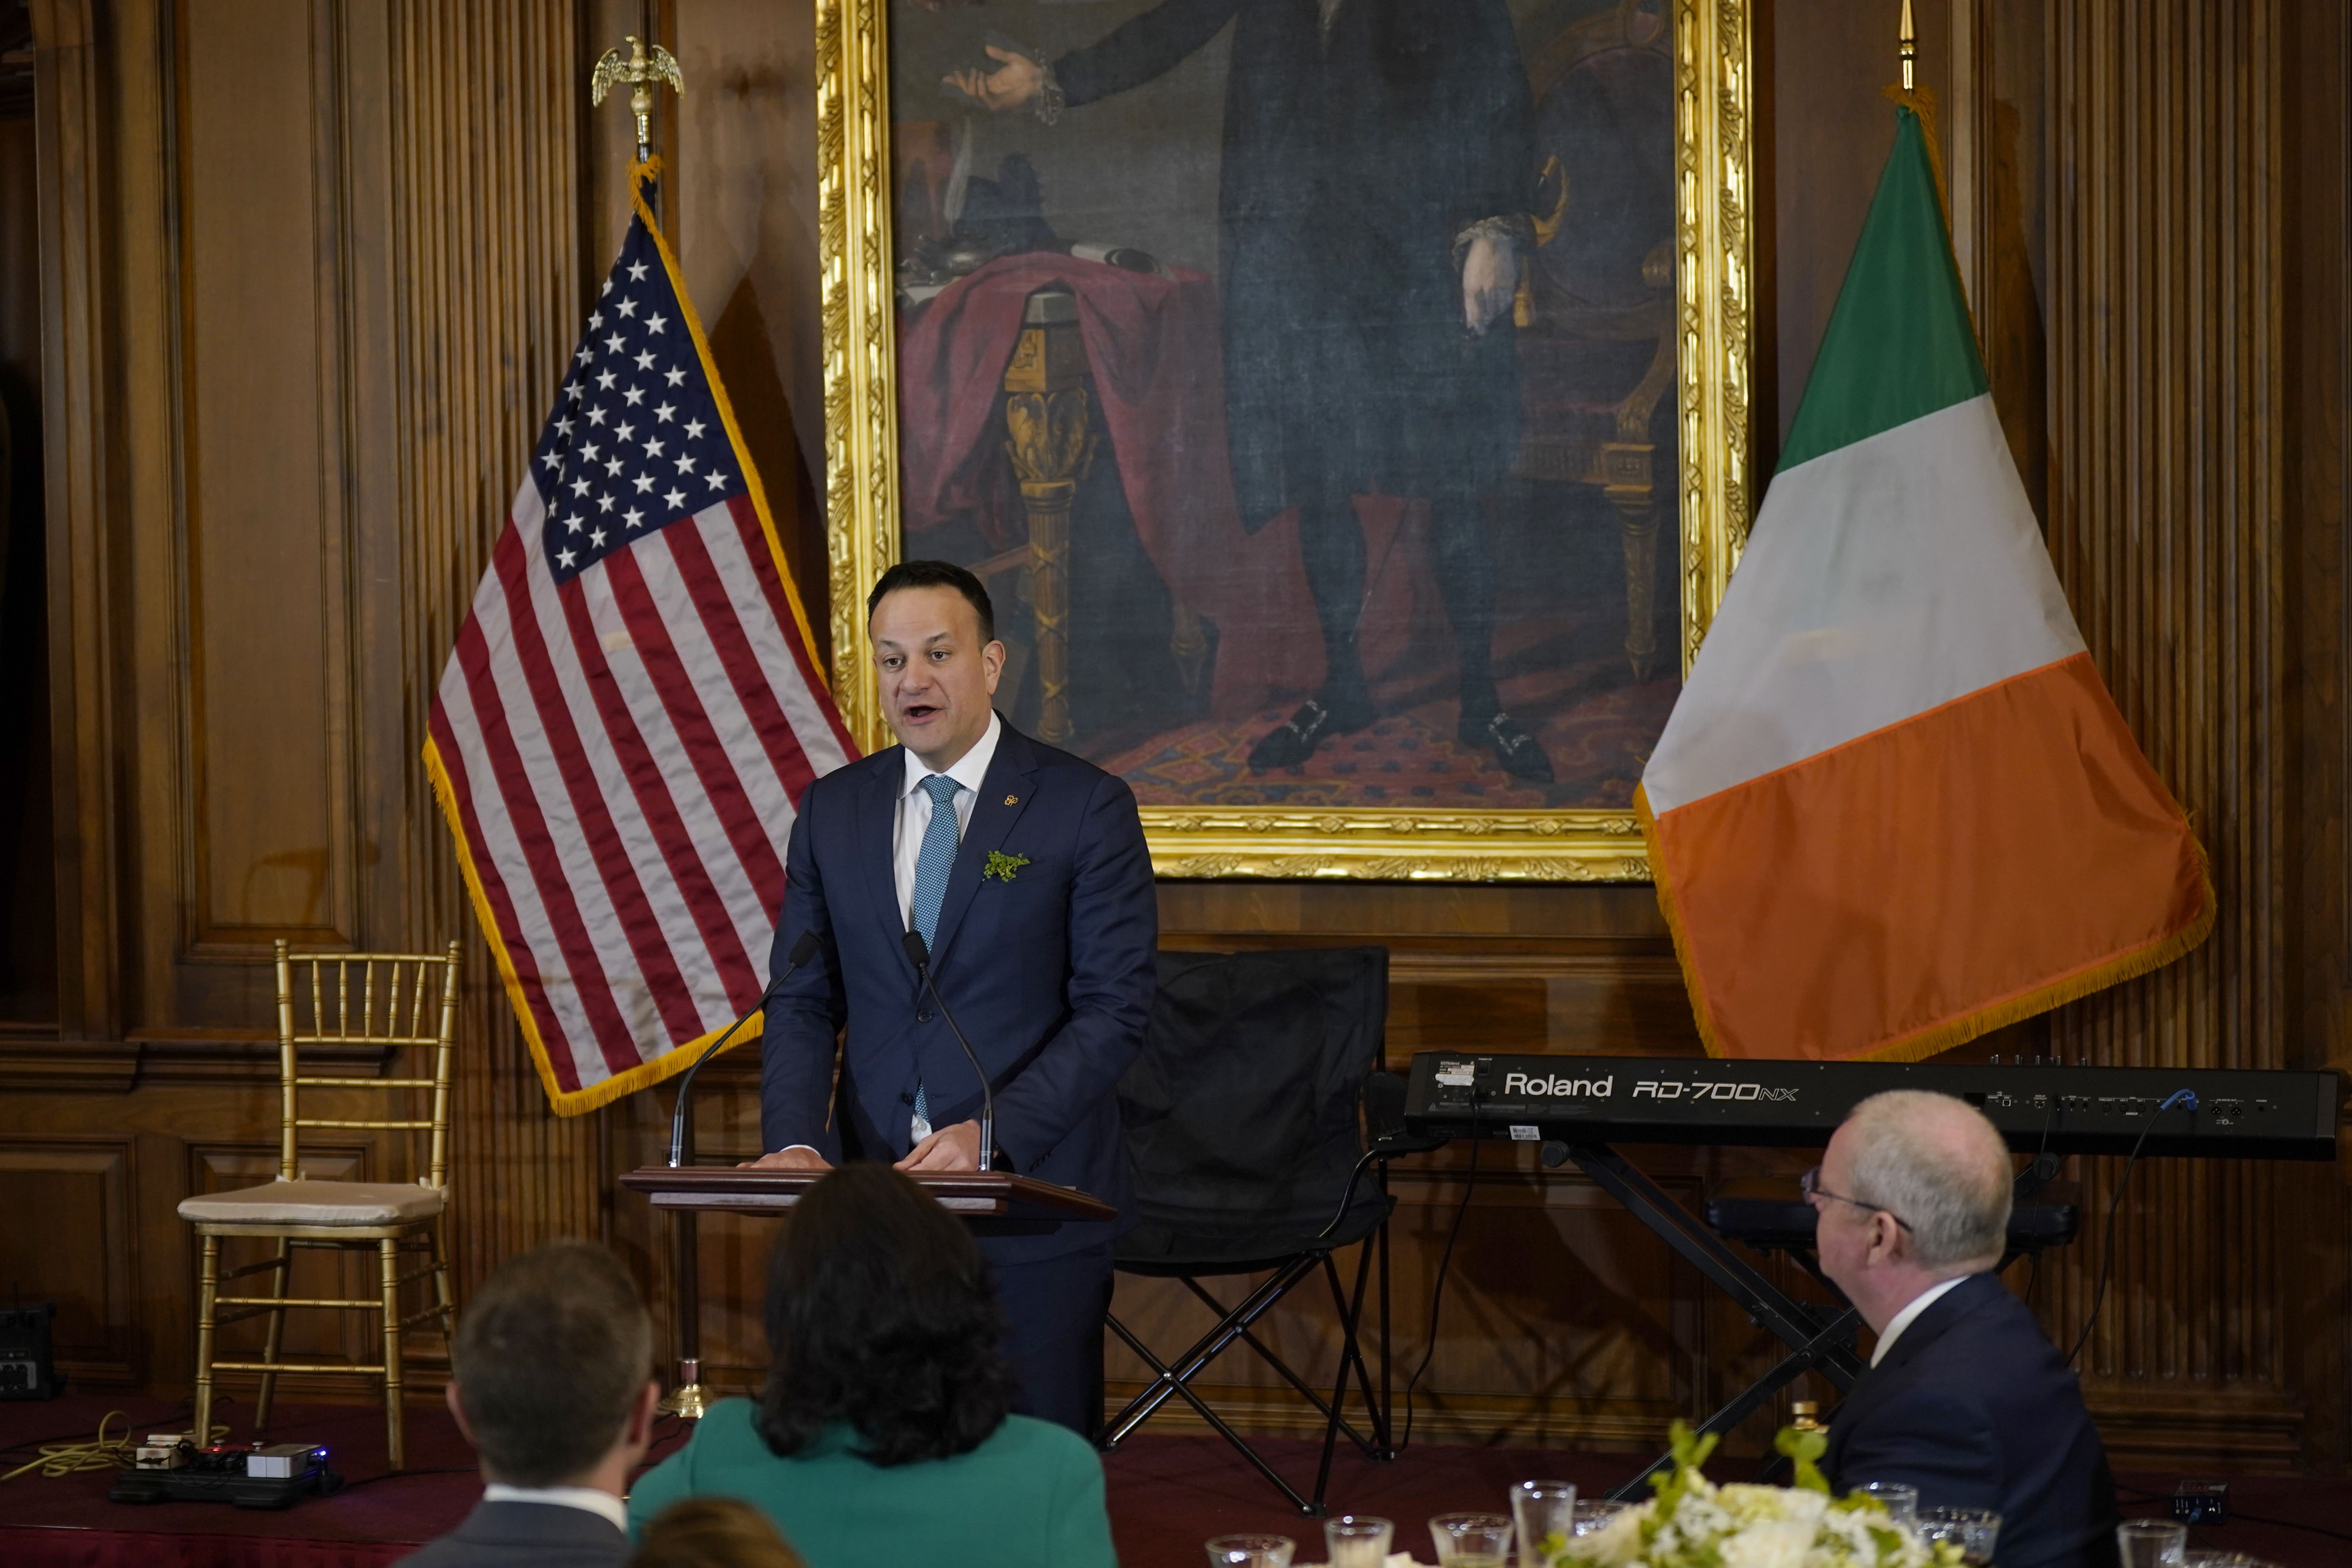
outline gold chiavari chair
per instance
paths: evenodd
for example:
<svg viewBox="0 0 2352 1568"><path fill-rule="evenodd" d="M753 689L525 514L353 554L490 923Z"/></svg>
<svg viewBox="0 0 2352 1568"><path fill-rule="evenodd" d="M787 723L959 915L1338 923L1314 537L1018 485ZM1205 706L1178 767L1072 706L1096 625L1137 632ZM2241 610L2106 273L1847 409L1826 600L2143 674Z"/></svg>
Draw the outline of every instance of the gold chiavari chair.
<svg viewBox="0 0 2352 1568"><path fill-rule="evenodd" d="M455 1306L446 1240L450 1071L459 969L459 945L453 941L443 954L294 953L279 940L275 956L280 1051L281 1131L278 1177L269 1184L185 1199L178 1211L202 1238L195 1431L209 1431L217 1373L258 1373L256 1427L267 1427L278 1373L363 1375L383 1380L391 1468L404 1468L402 1332L412 1326L439 1318L445 1335L454 1327ZM382 1353L379 1364L296 1363L279 1359L286 1313L299 1308L379 1313ZM310 1129L387 1132L409 1179L362 1183L308 1179L303 1173L301 1140ZM296 1298L287 1293L296 1248L374 1251L378 1261L379 1295L370 1298ZM304 1076L304 1047L352 1045L431 1049L431 1076L336 1077ZM323 1118L300 1114L304 1090L409 1095L407 1117ZM269 1319L261 1360L215 1360L215 1331L222 1325L258 1316ZM222 1272L222 1243L236 1237L273 1242L273 1256ZM260 1273L271 1276L270 1295L221 1295L222 1285ZM402 1287L430 1279L431 1303L404 1316ZM298 1001L307 989L310 1028L298 1029ZM413 1115L418 1094L429 1096L429 1116Z"/></svg>

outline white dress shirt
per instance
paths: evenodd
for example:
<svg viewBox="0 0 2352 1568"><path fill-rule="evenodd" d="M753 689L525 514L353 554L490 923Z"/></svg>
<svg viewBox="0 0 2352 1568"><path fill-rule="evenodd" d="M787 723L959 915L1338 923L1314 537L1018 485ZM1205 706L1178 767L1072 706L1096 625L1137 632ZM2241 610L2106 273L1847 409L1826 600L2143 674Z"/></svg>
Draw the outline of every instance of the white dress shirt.
<svg viewBox="0 0 2352 1568"><path fill-rule="evenodd" d="M912 906L918 856L933 811L929 795L918 786L933 773L910 750L904 751L905 773L898 803L894 848L894 867L897 895L904 928L913 930ZM944 774L959 786L952 803L958 817L958 843L969 823L1002 732L1002 718L992 712L984 734Z"/></svg>
<svg viewBox="0 0 2352 1568"><path fill-rule="evenodd" d="M1938 1283L1924 1290L1898 1311L1877 1338L1870 1364L1874 1368L1883 1360L1902 1332L1928 1308L1971 1276L1962 1275Z"/></svg>
<svg viewBox="0 0 2352 1568"><path fill-rule="evenodd" d="M932 772L908 749L903 751L905 768L896 821L894 843L894 879L903 928L914 930L912 908L918 857L933 812L930 795L919 786ZM943 774L959 785L952 803L958 817L958 843L968 825L1003 731L1002 717L992 711L990 724L980 740ZM919 1119L910 1120L914 1141L919 1142L933 1130ZM802 1143L787 1148L810 1148Z"/></svg>
<svg viewBox="0 0 2352 1568"><path fill-rule="evenodd" d="M627 1509L623 1500L601 1489L589 1487L563 1486L546 1488L525 1488L493 1482L486 1485L482 1498L485 1502L515 1502L567 1507L598 1514L625 1535L627 1528Z"/></svg>

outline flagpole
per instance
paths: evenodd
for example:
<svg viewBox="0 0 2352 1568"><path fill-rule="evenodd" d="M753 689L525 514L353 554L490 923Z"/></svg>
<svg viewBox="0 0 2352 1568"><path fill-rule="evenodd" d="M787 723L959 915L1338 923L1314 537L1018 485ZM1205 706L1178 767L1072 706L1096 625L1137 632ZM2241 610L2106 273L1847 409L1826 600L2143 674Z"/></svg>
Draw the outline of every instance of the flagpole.
<svg viewBox="0 0 2352 1568"><path fill-rule="evenodd" d="M611 88L621 83L631 87L628 101L635 123L635 160L629 174L632 180L644 179L650 183L658 166L655 160L651 125L655 85L666 83L681 97L684 90L681 72L674 57L658 43L649 45L637 35L625 35L625 54L620 46L608 50L597 62L591 76L592 105L601 106ZM647 194L658 216L658 186Z"/></svg>
<svg viewBox="0 0 2352 1568"><path fill-rule="evenodd" d="M634 192L642 181L647 205L658 222L659 196L652 128L655 85L665 83L682 96L684 81L676 59L658 42L649 45L638 35L625 35L623 47L608 50L593 67L591 84L592 104L600 107L613 86L625 83L631 89L627 104L634 118L635 158L627 174ZM698 1421L707 1411L707 1394L700 1379L698 1221L694 1211L677 1210L672 1212L675 1322L673 1328L677 1372L672 1391L660 1406L661 1413ZM691 1118L682 1119L677 1158L687 1164L694 1161Z"/></svg>
<svg viewBox="0 0 2352 1568"><path fill-rule="evenodd" d="M1915 77L1916 54L1916 40L1912 0L1902 0L1898 31L1898 56L1900 63L1902 89L1907 93L1916 91Z"/></svg>

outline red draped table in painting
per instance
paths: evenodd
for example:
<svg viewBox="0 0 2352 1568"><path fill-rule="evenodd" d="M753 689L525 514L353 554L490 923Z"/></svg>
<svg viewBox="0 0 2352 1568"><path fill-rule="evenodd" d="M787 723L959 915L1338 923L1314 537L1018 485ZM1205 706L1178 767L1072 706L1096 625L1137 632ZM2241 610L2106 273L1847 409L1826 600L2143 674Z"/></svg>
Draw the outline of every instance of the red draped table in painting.
<svg viewBox="0 0 2352 1568"><path fill-rule="evenodd" d="M901 509L908 545L952 522L969 521L996 555L982 566L1026 568L1043 643L1064 636L1068 506L1075 481L1090 460L1111 460L1140 545L1175 602L1172 650L1181 664L1205 652L1204 618L1218 628L1212 701L1221 711L1256 706L1270 689L1318 679L1323 656L1289 516L1246 531L1234 501L1225 423L1222 331L1215 285L1199 272L1142 273L1053 253L1001 258L952 285L903 319L899 347ZM1066 715L1048 700L1041 737L1055 743L1066 738ZM1092 451L1090 429L1096 409L1110 452ZM1040 647L1041 687L1056 684L1045 668L1056 657Z"/></svg>

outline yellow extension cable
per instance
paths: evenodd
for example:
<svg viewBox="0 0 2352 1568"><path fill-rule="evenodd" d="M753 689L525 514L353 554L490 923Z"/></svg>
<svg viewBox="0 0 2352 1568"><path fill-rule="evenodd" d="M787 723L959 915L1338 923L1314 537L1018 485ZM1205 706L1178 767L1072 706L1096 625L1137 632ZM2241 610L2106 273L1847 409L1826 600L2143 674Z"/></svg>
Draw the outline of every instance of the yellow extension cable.
<svg viewBox="0 0 2352 1568"><path fill-rule="evenodd" d="M134 1468L137 1445L129 1438L130 1422L123 1411L109 1411L101 1419L95 1440L88 1442L54 1442L41 1445L37 1458L0 1477L0 1484L33 1470L46 1478L56 1479L78 1473ZM121 1417L125 1428L123 1436L110 1440L107 1435L110 1424ZM228 1427L217 1425L212 1429L215 1440L226 1436Z"/></svg>

